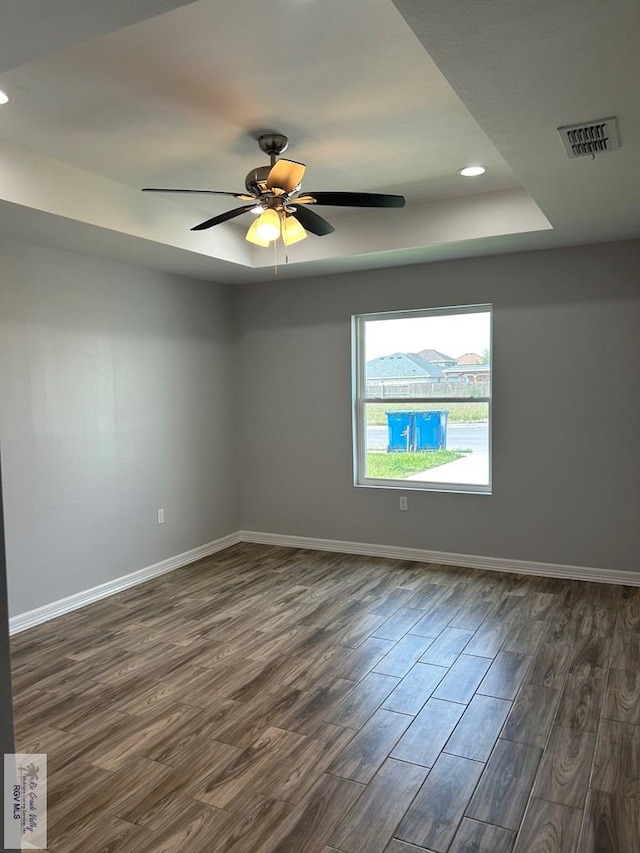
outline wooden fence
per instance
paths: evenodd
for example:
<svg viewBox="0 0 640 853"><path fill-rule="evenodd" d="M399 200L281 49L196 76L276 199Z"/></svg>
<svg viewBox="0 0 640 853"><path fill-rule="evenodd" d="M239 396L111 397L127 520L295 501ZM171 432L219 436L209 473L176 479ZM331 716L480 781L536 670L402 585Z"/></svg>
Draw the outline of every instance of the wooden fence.
<svg viewBox="0 0 640 853"><path fill-rule="evenodd" d="M490 397L490 381L452 381L414 382L400 383L396 380L389 381L379 380L371 380L366 383L366 397L380 399L404 397L409 398L434 397Z"/></svg>

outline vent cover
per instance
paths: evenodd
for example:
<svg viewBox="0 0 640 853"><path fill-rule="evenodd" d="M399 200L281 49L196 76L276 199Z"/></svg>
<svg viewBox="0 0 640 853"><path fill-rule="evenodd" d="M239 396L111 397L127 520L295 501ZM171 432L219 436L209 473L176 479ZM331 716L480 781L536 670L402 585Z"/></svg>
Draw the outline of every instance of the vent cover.
<svg viewBox="0 0 640 853"><path fill-rule="evenodd" d="M595 155L618 149L620 145L616 121L614 117L579 124L557 128L568 156L571 159L587 156L595 157Z"/></svg>

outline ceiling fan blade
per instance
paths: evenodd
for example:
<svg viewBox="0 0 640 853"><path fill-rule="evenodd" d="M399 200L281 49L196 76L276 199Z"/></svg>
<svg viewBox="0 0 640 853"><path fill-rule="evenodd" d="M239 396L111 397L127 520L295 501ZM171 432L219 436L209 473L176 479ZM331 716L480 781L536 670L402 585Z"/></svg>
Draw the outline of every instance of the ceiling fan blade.
<svg viewBox="0 0 640 853"><path fill-rule="evenodd" d="M291 193L300 185L306 170L306 165L297 162L284 159L279 159L270 170L267 180L267 189L279 189L283 190L287 193Z"/></svg>
<svg viewBox="0 0 640 853"><path fill-rule="evenodd" d="M195 194L213 194L233 197L240 200L251 201L254 197L254 196L247 194L218 191L204 190L188 189L166 188L152 188L146 187L141 189L144 192L180 193Z"/></svg>
<svg viewBox="0 0 640 853"><path fill-rule="evenodd" d="M391 208L405 207L405 197L400 195L369 193L351 192L305 192L303 197L295 200L304 203L308 196L313 198L317 204L326 205L350 207Z"/></svg>
<svg viewBox="0 0 640 853"><path fill-rule="evenodd" d="M318 236L324 236L334 232L334 227L328 222L309 208L302 205L298 205L295 210L294 216L303 227L306 230Z"/></svg>
<svg viewBox="0 0 640 853"><path fill-rule="evenodd" d="M241 215L253 209L255 205L251 204L231 210L207 220L191 228L190 231L199 231L207 229Z"/></svg>

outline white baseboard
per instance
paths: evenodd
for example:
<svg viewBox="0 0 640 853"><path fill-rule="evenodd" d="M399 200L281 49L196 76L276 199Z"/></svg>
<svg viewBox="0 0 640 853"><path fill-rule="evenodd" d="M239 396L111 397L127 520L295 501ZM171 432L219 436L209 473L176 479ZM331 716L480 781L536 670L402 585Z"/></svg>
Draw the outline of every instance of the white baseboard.
<svg viewBox="0 0 640 853"><path fill-rule="evenodd" d="M640 586L640 572L557 564L427 550L405 547L276 534L252 531L239 531L240 541L297 548L380 557L441 564L522 574L634 586Z"/></svg>
<svg viewBox="0 0 640 853"><path fill-rule="evenodd" d="M640 586L640 572L556 564L444 552L404 547L250 531L239 531L122 577L16 616L9 620L10 635L16 634L66 613L83 607L124 590L197 561L241 542L246 542L314 550L424 562L522 574L634 586Z"/></svg>
<svg viewBox="0 0 640 853"><path fill-rule="evenodd" d="M240 542L240 534L236 532L150 566L113 580L10 618L9 623L9 633L13 635L74 610L81 608L129 588L197 561Z"/></svg>

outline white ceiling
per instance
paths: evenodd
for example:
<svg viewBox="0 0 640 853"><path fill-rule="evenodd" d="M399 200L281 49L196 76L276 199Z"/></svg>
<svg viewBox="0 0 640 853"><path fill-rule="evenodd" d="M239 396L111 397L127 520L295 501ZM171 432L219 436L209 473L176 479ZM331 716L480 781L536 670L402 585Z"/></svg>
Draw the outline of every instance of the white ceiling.
<svg viewBox="0 0 640 853"><path fill-rule="evenodd" d="M0 220L4 233L221 281L237 282L272 278L273 254L244 241L248 216L197 234L190 226L236 205L234 199L140 194L140 186L177 186L241 191L248 169L268 162L254 140L260 131L277 130L291 137L287 155L308 165L304 185L307 190L354 190L404 193L408 202L404 210L320 211L336 225L336 234L292 246L286 275L302 275L640 235L636 158L640 125L636 89L640 68L636 44L640 29L640 4L633 0L563 2L544 0L244 0L202 0L190 3L159 0L122 4L68 0L58 5L77 26L62 28L46 0L24 0L10 40L13 69L0 74L0 85L14 100L0 109ZM558 125L617 115L623 148L594 160L568 161L555 130ZM488 166L480 179L461 179L456 170L474 161ZM35 6L49 13L44 28ZM74 3L82 13L72 18Z"/></svg>

